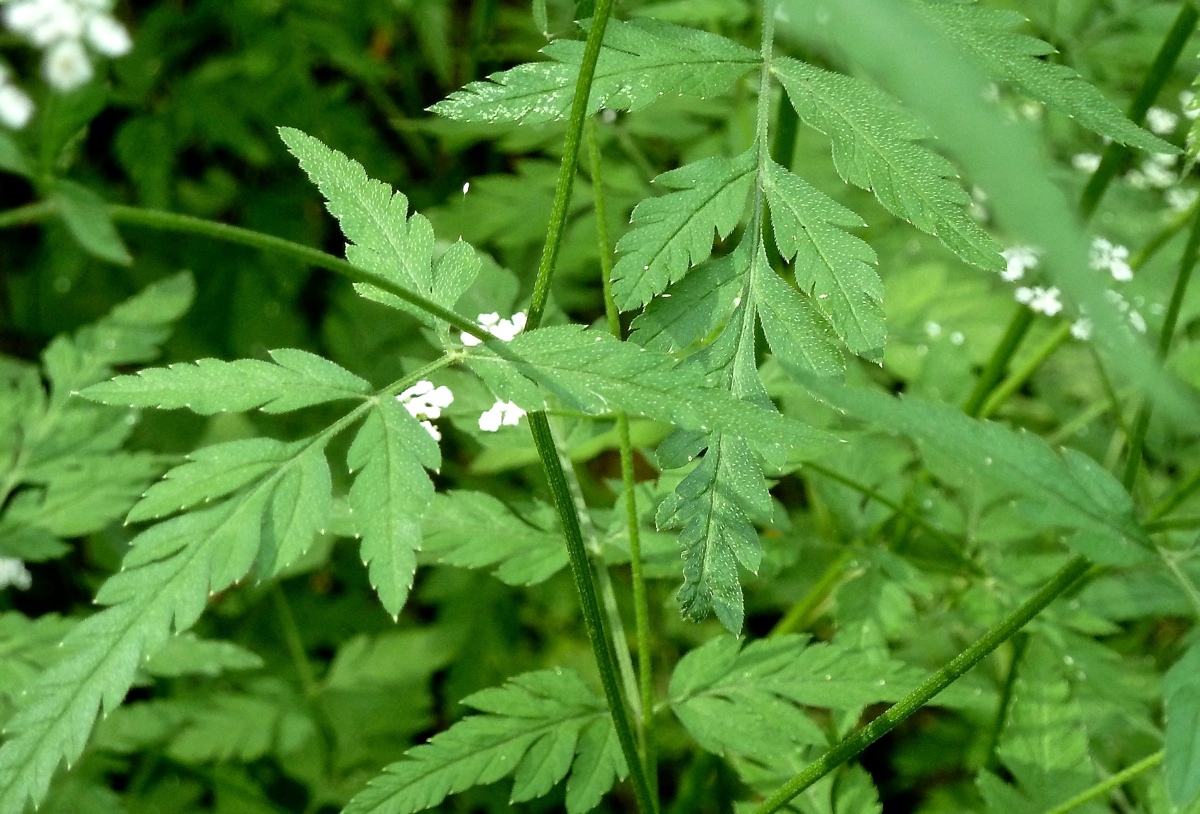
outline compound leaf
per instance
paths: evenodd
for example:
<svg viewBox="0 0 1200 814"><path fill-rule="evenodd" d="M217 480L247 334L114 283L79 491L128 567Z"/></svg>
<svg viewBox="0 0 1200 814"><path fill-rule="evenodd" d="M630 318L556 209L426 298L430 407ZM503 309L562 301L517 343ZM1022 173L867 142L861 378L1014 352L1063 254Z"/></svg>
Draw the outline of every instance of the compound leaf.
<svg viewBox="0 0 1200 814"><path fill-rule="evenodd" d="M1019 91L1071 117L1090 130L1123 144L1156 153L1178 153L1177 148L1134 124L1094 86L1069 67L1043 57L1056 53L1054 47L1037 38L1011 31L1026 21L1023 15L1014 11L988 8L975 3L944 0L921 0L916 6L930 22L979 60L984 70L993 78L1010 83Z"/></svg>
<svg viewBox="0 0 1200 814"><path fill-rule="evenodd" d="M847 229L866 225L856 215L775 162L768 160L763 181L764 193L769 206L775 242L781 256L792 263L797 285L804 291L850 350L872 361L881 362L886 332L882 305L883 285L874 268L877 262L875 253L865 242L849 233Z"/></svg>
<svg viewBox="0 0 1200 814"><path fill-rule="evenodd" d="M1002 266L999 245L968 215L969 195L952 180L958 177L948 160L919 143L928 136L926 129L874 86L855 78L826 71L785 56L774 61L773 66L801 120L830 137L835 165L843 180L872 192L886 209L939 239L966 262L985 268L996 269Z"/></svg>
<svg viewBox="0 0 1200 814"><path fill-rule="evenodd" d="M332 401L363 398L373 392L369 383L332 362L305 351L294 349L277 349L269 352L275 363L246 359L227 362L214 359L201 359L193 363L171 365L165 368L150 368L91 386L82 392L83 397L106 404L167 409L185 408L202 415L245 411L256 408L268 413L282 413Z"/></svg>
<svg viewBox="0 0 1200 814"><path fill-rule="evenodd" d="M665 94L709 97L722 93L740 76L760 64L759 54L718 35L647 19L625 22L611 19L606 28L587 108L589 116L603 109L639 110ZM558 39L541 50L551 61L525 64L489 76L486 81L473 82L432 107L432 112L458 121L539 123L565 119L570 109L584 46L582 41Z"/></svg>
<svg viewBox="0 0 1200 814"><path fill-rule="evenodd" d="M695 162L660 175L654 180L658 185L675 191L660 197L643 200L633 211L631 229L617 242L617 248L623 255L612 270L614 293L620 310L631 310L646 304L669 284L675 282L691 267L706 260L712 251L714 230L720 238L726 238L737 224L745 209L747 196L755 177L757 150L753 148L735 158L712 157Z"/></svg>
<svg viewBox="0 0 1200 814"><path fill-rule="evenodd" d="M466 568L495 568L495 576L508 585L531 585L540 583L567 566L567 556L560 533L539 528L517 515L499 500L486 493L460 490L435 495L422 524L426 553L439 563Z"/></svg>
<svg viewBox="0 0 1200 814"><path fill-rule="evenodd" d="M706 750L721 755L732 753L763 759L793 750L797 745L826 745L826 735L802 708L817 707L842 711L858 709L874 702L897 700L920 678L906 668L882 655L866 653L840 644L810 644L806 636L788 635L755 641L743 648L737 638L723 635L688 653L675 668L669 685L669 703L683 724Z"/></svg>
<svg viewBox="0 0 1200 814"><path fill-rule="evenodd" d="M410 752L405 759L390 766L348 805L344 814L408 814L439 805L447 796L515 774L511 800L515 803L543 796L571 772L568 782L568 811L574 814L588 811L626 770L619 753L612 750L615 733L605 705L574 672L558 669L523 674L496 688L486 689L463 700L482 714L469 716Z"/></svg>
<svg viewBox="0 0 1200 814"><path fill-rule="evenodd" d="M1068 538L1068 544L1097 563L1130 564L1150 557L1147 535L1134 517L1132 500L1113 476L1084 454L1065 448L1058 454L1040 438L1024 430L1012 431L996 423L971 419L955 407L908 397L897 399L871 390L844 387L814 380L808 383L815 395L842 412L910 437L928 454L953 462L956 469L988 479L1022 499L1023 507L1044 525L1074 528L1080 531Z"/></svg>

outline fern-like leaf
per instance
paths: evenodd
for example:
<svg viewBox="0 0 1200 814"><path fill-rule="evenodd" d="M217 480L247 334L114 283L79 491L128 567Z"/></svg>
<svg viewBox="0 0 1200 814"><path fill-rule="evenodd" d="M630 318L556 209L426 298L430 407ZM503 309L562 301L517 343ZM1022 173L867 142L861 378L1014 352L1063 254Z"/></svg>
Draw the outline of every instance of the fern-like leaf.
<svg viewBox="0 0 1200 814"><path fill-rule="evenodd" d="M428 219L416 212L409 216L407 197L382 182L369 178L362 165L301 131L280 127L280 135L301 166L327 199L327 209L337 219L347 240L346 259L357 267L372 272L439 304L451 308L479 272L480 263L471 247L459 241L434 261L434 231ZM443 323L395 296L368 284L355 284L356 290L365 297L406 311L431 326L441 328Z"/></svg>
<svg viewBox="0 0 1200 814"><path fill-rule="evenodd" d="M873 192L886 209L939 239L967 263L990 269L1002 267L998 244L968 215L969 196L952 179L957 177L952 164L919 142L928 136L927 130L876 88L860 80L820 69L786 56L773 61L773 66L801 120L831 138L835 166L844 181Z"/></svg>
<svg viewBox="0 0 1200 814"><path fill-rule="evenodd" d="M760 62L758 54L723 37L653 20L622 21L612 20L607 25L588 103L589 115L604 109L639 110L665 94L684 94L703 98L717 95ZM570 108L583 51L582 41L559 39L544 47L543 52L551 61L525 64L490 76L487 81L473 82L432 107L433 112L458 121L540 123L566 118Z"/></svg>
<svg viewBox="0 0 1200 814"><path fill-rule="evenodd" d="M995 79L1009 83L1019 91L1073 118L1086 128L1123 144L1156 153L1178 153L1177 148L1134 124L1094 86L1069 67L1042 57L1056 53L1054 47L1039 39L1011 31L1026 21L1023 15L1013 11L989 8L975 3L956 0L921 0L914 6L931 22L980 61L984 69Z"/></svg>
<svg viewBox="0 0 1200 814"><path fill-rule="evenodd" d="M810 644L805 636L787 635L753 642L743 648L733 636L722 636L687 654L676 666L669 687L669 705L687 729L707 751L723 755L731 753L762 759L789 752L799 745L825 746L827 736L803 708L815 707L841 711L856 710L875 702L895 700L920 679L916 672L882 655L861 652L840 644Z"/></svg>
<svg viewBox="0 0 1200 814"><path fill-rule="evenodd" d="M631 310L647 303L670 283L676 282L690 267L707 260L712 250L714 230L721 239L728 236L743 214L756 167L756 150L752 149L735 158L707 158L660 175L654 180L659 186L677 191L641 202L633 211L631 229L617 242L617 249L624 253L612 271L614 293L620 310Z"/></svg>
<svg viewBox="0 0 1200 814"><path fill-rule="evenodd" d="M422 543L420 521L435 491L425 469L438 470L441 464L440 449L428 432L395 399L381 399L375 405L356 435L347 454L348 469L358 473L349 492L349 502L357 532L362 539L361 552L370 580L386 610L394 616L398 615L407 598L416 570L416 553Z"/></svg>
<svg viewBox="0 0 1200 814"><path fill-rule="evenodd" d="M589 811L626 771L606 706L573 671L550 670L519 675L503 686L475 693L463 702L484 714L469 716L421 746L412 749L404 760L390 766L348 805L344 814L411 814L440 804L447 796L515 774L510 800L515 803L545 795L570 772L567 784L567 811L573 814Z"/></svg>
<svg viewBox="0 0 1200 814"><path fill-rule="evenodd" d="M97 402L135 407L186 408L203 416L223 412L238 412L258 408L268 413L280 413L337 400L363 398L371 393L370 384L332 362L304 351L293 349L270 350L274 364L257 360L237 360L229 362L204 358L193 363L146 369L135 375L123 376L88 387L81 395Z"/></svg>

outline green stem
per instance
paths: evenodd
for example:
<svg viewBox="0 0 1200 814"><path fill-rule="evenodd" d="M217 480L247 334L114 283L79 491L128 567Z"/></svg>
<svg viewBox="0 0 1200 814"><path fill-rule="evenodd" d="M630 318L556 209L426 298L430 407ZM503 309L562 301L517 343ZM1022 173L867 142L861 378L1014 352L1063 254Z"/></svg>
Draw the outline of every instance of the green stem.
<svg viewBox="0 0 1200 814"><path fill-rule="evenodd" d="M445 322L457 330L472 335L486 343L495 339L475 323L448 309L377 274L359 268L344 260L314 248L245 228L170 212L119 205L109 205L108 212L114 222L131 224L164 231L200 235L224 242L241 245L289 257L306 264L328 270L354 282L372 285ZM0 228L37 222L56 216L59 208L52 202L43 202L0 213Z"/></svg>
<svg viewBox="0 0 1200 814"><path fill-rule="evenodd" d="M1065 814L1114 790L1140 774L1160 764L1164 758L1164 750L1154 753L1061 804L1046 812L1046 814Z"/></svg>
<svg viewBox="0 0 1200 814"><path fill-rule="evenodd" d="M1177 326L1182 304L1200 252L1200 207L1196 207L1192 227L1180 263L1170 299L1158 339L1157 354L1160 361L1166 358ZM1128 488L1132 488L1136 480L1141 461L1146 436L1152 412L1152 403L1144 400L1135 419L1130 437L1123 478Z"/></svg>
<svg viewBox="0 0 1200 814"><path fill-rule="evenodd" d="M1003 378L1009 362L1033 323L1033 312L1023 304L1018 304L1017 309L1003 337L992 353L962 410L969 416L977 417L991 393Z"/></svg>
<svg viewBox="0 0 1200 814"><path fill-rule="evenodd" d="M1160 519L1178 507L1200 487L1200 469L1197 469L1181 482L1157 505L1151 510L1148 516L1151 521Z"/></svg>
<svg viewBox="0 0 1200 814"><path fill-rule="evenodd" d="M853 555L852 549L844 549L800 600L796 602L769 632L768 637L777 637L801 628L807 623L809 614L821 604L843 578L846 565Z"/></svg>
<svg viewBox="0 0 1200 814"><path fill-rule="evenodd" d="M861 729L846 737L789 781L753 810L751 814L771 814L781 809L796 796L841 765L856 757L870 745L922 708L939 693L967 672L1002 643L1013 636L1055 599L1070 589L1092 567L1084 557L1073 557L1036 593L1012 613L905 697Z"/></svg>
<svg viewBox="0 0 1200 814"><path fill-rule="evenodd" d="M657 790L657 776L653 732L653 713L655 705L648 602L640 543L640 521L636 502L633 454L628 417L623 411L616 414L624 500L629 541L632 588L635 618L635 632L638 661L638 687L640 698L639 732L646 773L652 789ZM592 181L605 312L610 331L617 340L622 339L622 328L612 289L612 266L602 182L601 159L594 118L588 118L587 125L589 169Z"/></svg>
<svg viewBox="0 0 1200 814"><path fill-rule="evenodd" d="M1164 564L1174 577L1189 600L1196 618L1200 621L1200 594L1191 578L1179 565L1176 553L1158 545L1157 551Z"/></svg>
<svg viewBox="0 0 1200 814"><path fill-rule="evenodd" d="M1189 530L1200 527L1200 517L1196 516L1185 516L1179 517L1160 519L1153 519L1143 522L1143 528L1148 533L1156 533L1173 530Z"/></svg>
<svg viewBox="0 0 1200 814"><path fill-rule="evenodd" d="M642 814L653 814L657 809L638 753L625 697L618 676L617 660L610 636L607 631L597 596L592 566L586 551L578 518L547 418L544 413L535 412L528 415L533 438L545 469L554 505L564 532L572 574L580 600L585 626L591 645L620 746L630 772L638 808Z"/></svg>
<svg viewBox="0 0 1200 814"><path fill-rule="evenodd" d="M611 8L611 0L597 0L589 32L586 40L567 125L566 138L545 242L534 286L527 324L532 328L540 326L546 308L558 253L567 218L572 189L575 177L584 121L587 117L592 82Z"/></svg>
<svg viewBox="0 0 1200 814"><path fill-rule="evenodd" d="M1128 118L1138 124L1142 123L1147 112L1168 80L1200 17L1191 2L1183 2L1171 28L1163 41L1135 98L1128 109ZM1099 166L1092 175L1081 196L1080 209L1085 219L1090 219L1111 182L1115 177L1129 152L1128 148L1114 141L1106 148Z"/></svg>
<svg viewBox="0 0 1200 814"><path fill-rule="evenodd" d="M1023 632L1013 637L1013 651L990 732L984 762L985 767L994 768L997 761L997 749L1008 715L1020 663L1028 643L1028 635Z"/></svg>
<svg viewBox="0 0 1200 814"><path fill-rule="evenodd" d="M301 635L289 602L279 582L272 582L269 590L282 629L284 641L306 697L312 699L319 693L319 687L303 645Z"/></svg>
<svg viewBox="0 0 1200 814"><path fill-rule="evenodd" d="M988 418L1028 381L1057 349L1071 337L1071 323L1062 321L1037 349L993 391L979 411L978 418Z"/></svg>

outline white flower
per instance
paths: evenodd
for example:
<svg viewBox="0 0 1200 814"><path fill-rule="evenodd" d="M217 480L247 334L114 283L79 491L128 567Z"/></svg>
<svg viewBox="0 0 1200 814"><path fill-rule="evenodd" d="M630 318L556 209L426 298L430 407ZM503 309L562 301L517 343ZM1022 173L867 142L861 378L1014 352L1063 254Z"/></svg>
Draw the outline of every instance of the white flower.
<svg viewBox="0 0 1200 814"><path fill-rule="evenodd" d="M524 312L518 312L509 319L501 319L498 313L480 314L477 318L477 323L493 336L506 342L510 341L526 327L527 317ZM463 332L460 338L464 346L478 346L482 341L470 334Z"/></svg>
<svg viewBox="0 0 1200 814"><path fill-rule="evenodd" d="M441 441L441 433L428 419L440 418L442 410L455 401L452 391L444 385L435 388L431 381L422 380L396 396L398 402L405 407L414 418L422 419L421 423L435 440Z"/></svg>
<svg viewBox="0 0 1200 814"><path fill-rule="evenodd" d="M1072 166L1077 170L1082 172L1091 173L1095 172L1099 166L1101 161L1101 156L1094 153L1081 153L1073 156L1072 161Z"/></svg>
<svg viewBox="0 0 1200 814"><path fill-rule="evenodd" d="M1093 326L1091 320L1086 317L1081 317L1071 325L1070 332L1072 336L1081 341L1086 341L1091 337Z"/></svg>
<svg viewBox="0 0 1200 814"><path fill-rule="evenodd" d="M122 24L112 17L107 15L97 15L87 21L86 30L87 41L95 51L105 56L112 57L119 57L128 53L132 48L132 41L127 30Z"/></svg>
<svg viewBox="0 0 1200 814"><path fill-rule="evenodd" d="M1173 168L1175 161L1175 156L1167 154L1154 154L1144 161L1141 168L1141 174L1146 186L1164 189L1173 186L1176 182L1177 178Z"/></svg>
<svg viewBox="0 0 1200 814"><path fill-rule="evenodd" d="M965 341L965 335L959 331L954 331L949 338L952 345L959 346L963 345Z"/></svg>
<svg viewBox="0 0 1200 814"><path fill-rule="evenodd" d="M47 49L43 63L43 71L49 84L57 90L66 92L86 84L94 74L93 67L83 46L79 40L67 39L59 42Z"/></svg>
<svg viewBox="0 0 1200 814"><path fill-rule="evenodd" d="M940 336L942 332L942 328L940 324L936 322L930 321L925 324L925 332L929 338L936 338Z"/></svg>
<svg viewBox="0 0 1200 814"><path fill-rule="evenodd" d="M1147 329L1147 324L1143 316L1138 311L1130 311L1128 315L1132 327L1139 333L1146 333Z"/></svg>
<svg viewBox="0 0 1200 814"><path fill-rule="evenodd" d="M1155 133L1161 135L1172 133L1176 128L1178 121L1178 116L1170 111L1161 107L1155 106L1149 109L1146 114L1146 120L1150 130Z"/></svg>
<svg viewBox="0 0 1200 814"><path fill-rule="evenodd" d="M0 64L0 125L14 130L23 128L29 121L34 111L34 104L27 94L11 81L8 69Z"/></svg>
<svg viewBox="0 0 1200 814"><path fill-rule="evenodd" d="M1183 111L1183 115L1190 120L1195 120L1200 114L1200 105L1197 104L1197 98L1195 92L1190 90L1185 90L1180 92L1179 97L1180 104Z"/></svg>
<svg viewBox="0 0 1200 814"><path fill-rule="evenodd" d="M21 559L5 557L0 557L0 589L12 586L24 591L30 588L32 584L32 577Z"/></svg>
<svg viewBox="0 0 1200 814"><path fill-rule="evenodd" d="M1181 212L1190 209L1195 203L1199 194L1196 189L1186 189L1176 187L1166 190L1165 196L1165 200L1172 210Z"/></svg>
<svg viewBox="0 0 1200 814"><path fill-rule="evenodd" d="M1089 261L1092 267L1097 270L1107 270L1116 281L1125 282L1131 280L1133 275L1132 270L1128 263L1129 251L1126 247L1114 244L1102 237L1095 237L1092 243Z"/></svg>
<svg viewBox="0 0 1200 814"><path fill-rule="evenodd" d="M1006 261L1007 267L1001 274L1003 279L1010 282L1014 282L1022 278L1026 270L1034 268L1038 265L1039 257L1038 250L1032 247L1024 246L1014 246L1003 251L1002 255Z"/></svg>
<svg viewBox="0 0 1200 814"><path fill-rule="evenodd" d="M478 422L480 429L487 432L497 432L502 425L516 426L522 416L526 415L526 412L513 402L497 401L492 407L481 415Z"/></svg>
<svg viewBox="0 0 1200 814"><path fill-rule="evenodd" d="M1016 290L1015 295L1017 301L1026 304L1031 310L1051 317L1062 311L1063 305L1060 298L1060 290L1056 287L1047 288L1037 287L1021 287Z"/></svg>

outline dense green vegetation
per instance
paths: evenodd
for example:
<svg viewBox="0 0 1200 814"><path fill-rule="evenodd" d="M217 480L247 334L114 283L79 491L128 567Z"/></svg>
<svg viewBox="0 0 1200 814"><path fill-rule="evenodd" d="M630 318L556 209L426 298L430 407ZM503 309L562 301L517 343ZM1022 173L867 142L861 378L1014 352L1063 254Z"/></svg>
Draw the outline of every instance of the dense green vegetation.
<svg viewBox="0 0 1200 814"><path fill-rule="evenodd" d="M874 813L1200 812L1200 496L1200 304L1189 285L1200 247L1197 7L1189 0L582 0L290 0L0 0L0 812L406 814L417 810Z"/></svg>

